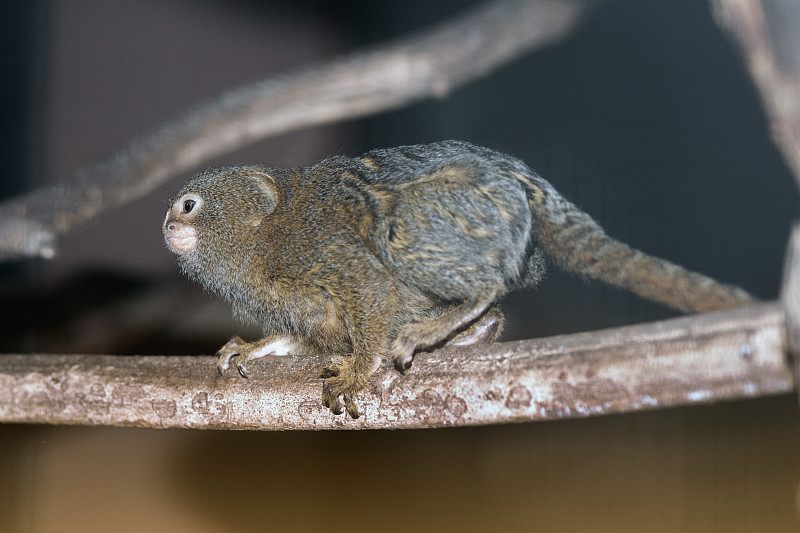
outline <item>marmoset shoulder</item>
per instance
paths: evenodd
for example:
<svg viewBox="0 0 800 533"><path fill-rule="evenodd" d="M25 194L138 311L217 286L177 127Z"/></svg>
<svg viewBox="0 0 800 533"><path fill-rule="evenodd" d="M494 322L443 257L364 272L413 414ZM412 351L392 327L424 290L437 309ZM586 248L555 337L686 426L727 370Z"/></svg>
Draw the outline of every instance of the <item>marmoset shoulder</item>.
<svg viewBox="0 0 800 533"><path fill-rule="evenodd" d="M632 248L608 236L592 217L576 207L521 161L504 153L458 141L444 141L431 144L373 150L359 157L332 156L308 167L284 169L261 166L242 166L208 170L194 177L170 201L162 231L184 274L231 302L235 313L262 326L266 337L251 343L235 337L219 350L218 370L223 374L233 362L244 377L248 362L267 355L338 353L324 372L322 402L338 415L344 406L352 417L359 416L356 395L363 389L382 358L389 358L402 373L410 366L415 352L447 345L486 343L497 339L504 320L495 303L511 289L535 286L543 277L546 258L569 271L632 291L640 296L686 312L721 310L751 303L748 293Z"/></svg>

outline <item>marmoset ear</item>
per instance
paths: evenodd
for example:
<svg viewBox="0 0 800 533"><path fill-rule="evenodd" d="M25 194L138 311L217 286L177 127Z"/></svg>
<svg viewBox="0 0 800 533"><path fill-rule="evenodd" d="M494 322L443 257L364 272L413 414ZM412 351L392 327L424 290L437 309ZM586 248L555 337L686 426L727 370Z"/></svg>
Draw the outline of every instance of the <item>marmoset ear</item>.
<svg viewBox="0 0 800 533"><path fill-rule="evenodd" d="M267 216L273 212L277 204L277 189L274 178L265 171L260 169L254 169L245 176L251 186L250 188L256 197L254 202L248 206L250 213L245 223L254 227L258 226L263 220Z"/></svg>

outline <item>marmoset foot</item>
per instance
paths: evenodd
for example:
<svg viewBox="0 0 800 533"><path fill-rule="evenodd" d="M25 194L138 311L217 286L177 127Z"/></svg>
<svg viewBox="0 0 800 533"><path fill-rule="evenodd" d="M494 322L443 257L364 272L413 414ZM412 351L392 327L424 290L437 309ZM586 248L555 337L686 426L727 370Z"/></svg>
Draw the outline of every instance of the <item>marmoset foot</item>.
<svg viewBox="0 0 800 533"><path fill-rule="evenodd" d="M391 344L390 355L396 369L401 373L405 373L411 366L416 350L430 350L443 346L459 346L483 344L493 341L499 334L504 321L503 313L493 307L486 309L491 302L487 302L467 303L453 309L439 317L423 320L412 321L402 327L398 335Z"/></svg>
<svg viewBox="0 0 800 533"><path fill-rule="evenodd" d="M279 356L293 354L297 344L291 337L280 335L271 335L257 341L247 342L237 336L232 337L217 353L218 359L217 368L220 375L224 375L231 363L234 363L240 375L247 378L247 364L251 361L269 355Z"/></svg>
<svg viewBox="0 0 800 533"><path fill-rule="evenodd" d="M347 413L356 420L360 415L358 405L354 399L356 391L353 386L357 381L351 362L347 357L333 356L330 365L322 370L321 375L324 379L322 390L322 403L336 415L342 414L342 400Z"/></svg>
<svg viewBox="0 0 800 533"><path fill-rule="evenodd" d="M497 339L501 332L505 319L502 313L496 308L492 308L483 315L466 329L445 342L443 346L466 346L487 344Z"/></svg>
<svg viewBox="0 0 800 533"><path fill-rule="evenodd" d="M329 365L320 374L324 380L322 390L322 401L324 406L328 408L336 415L341 414L343 405L348 414L355 419L360 416L359 407L355 400L357 394L366 386L370 377L379 366L381 358L379 356L363 355L349 357L333 356Z"/></svg>

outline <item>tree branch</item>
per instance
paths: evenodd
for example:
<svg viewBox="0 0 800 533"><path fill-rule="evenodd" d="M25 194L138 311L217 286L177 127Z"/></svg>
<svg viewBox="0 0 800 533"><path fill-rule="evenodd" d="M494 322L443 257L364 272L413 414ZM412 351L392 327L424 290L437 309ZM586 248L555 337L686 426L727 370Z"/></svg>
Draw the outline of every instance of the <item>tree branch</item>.
<svg viewBox="0 0 800 533"><path fill-rule="evenodd" d="M781 292L781 301L786 323L787 347L792 359L795 375L795 382L800 384L800 223L795 223L789 239L785 261L783 280Z"/></svg>
<svg viewBox="0 0 800 533"><path fill-rule="evenodd" d="M124 357L81 355L0 355L0 422L13 422L220 429L264 429L413 428L514 422L588 416L777 394L793 390L792 372L787 361L783 311L778 304L762 304L720 313L693 316L629 327L541 339L448 349L418 355L411 370L403 377L387 364L381 367L359 400L364 414L358 420L333 415L321 405L319 371L327 362L326 356L292 356L267 358L249 366L251 378L217 376L214 358L206 356L162 357Z"/></svg>
<svg viewBox="0 0 800 533"><path fill-rule="evenodd" d="M795 1L773 0L712 0L716 20L720 26L727 30L737 43L745 64L761 96L770 124L773 139L793 172L798 186L800 186L800 3Z"/></svg>
<svg viewBox="0 0 800 533"><path fill-rule="evenodd" d="M446 349L418 356L411 370L403 377L384 364L359 399L364 415L358 420L333 415L321 406L319 370L328 362L324 356L270 358L250 366L251 379L217 376L213 357L127 357L76 355L0 355L0 422L12 422L232 429L410 428L497 423L595 415L784 393L795 387L788 352L800 353L800 230L796 229L791 240L781 302L622 328L535 340ZM440 96L524 52L566 34L589 3L551 0L504 0L493 3L418 36L278 80L269 80L236 90L135 141L107 159L91 165L57 187L41 190L0 206L0 258L53 255L56 236L110 208L135 199L178 172L256 140L295 128L361 116L432 96ZM800 106L798 46L784 47L798 36L775 28L797 28L797 11L781 14L772 0L716 0L718 19L736 35L771 119L775 137L800 182Z"/></svg>
<svg viewBox="0 0 800 533"><path fill-rule="evenodd" d="M38 256L50 258L56 254L56 237L104 212L139 198L171 177L222 154L227 153L264 138L300 128L360 117L399 107L425 98L440 97L536 47L544 46L569 33L592 0L496 0L417 35L312 68L306 68L282 78L268 79L233 90L134 140L109 157L85 167L60 184L34 191L0 206L0 260Z"/></svg>

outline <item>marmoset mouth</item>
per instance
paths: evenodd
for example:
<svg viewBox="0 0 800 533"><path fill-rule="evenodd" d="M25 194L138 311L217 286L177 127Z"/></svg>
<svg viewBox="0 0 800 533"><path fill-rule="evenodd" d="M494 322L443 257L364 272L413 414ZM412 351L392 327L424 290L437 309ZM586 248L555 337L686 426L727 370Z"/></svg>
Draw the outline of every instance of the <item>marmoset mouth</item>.
<svg viewBox="0 0 800 533"><path fill-rule="evenodd" d="M164 228L164 235L167 245L172 252L178 255L184 255L190 252L195 248L197 240L196 230L193 226L187 225L181 222L166 220Z"/></svg>

